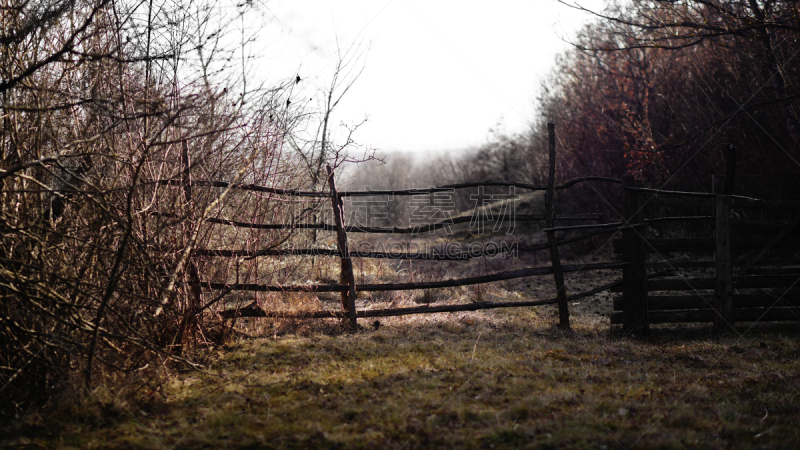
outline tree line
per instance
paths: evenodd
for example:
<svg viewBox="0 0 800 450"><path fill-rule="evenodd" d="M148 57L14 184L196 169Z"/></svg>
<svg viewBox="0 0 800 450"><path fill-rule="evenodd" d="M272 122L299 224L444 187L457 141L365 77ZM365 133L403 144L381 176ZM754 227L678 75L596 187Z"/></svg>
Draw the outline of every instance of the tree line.
<svg viewBox="0 0 800 450"><path fill-rule="evenodd" d="M573 49L560 56L535 105L541 114L528 133L496 140L480 149L473 158L486 162L486 176L515 179L530 176L531 161L535 161L540 178L546 152L546 122L556 122L559 140L559 174L566 179L589 175L610 176L635 175L647 186L669 189L710 191L712 174L724 173L724 154L729 145L737 147L737 193L767 198L796 198L800 190L800 84L800 8L795 1L638 1L612 3L606 10L590 12L597 18L573 39ZM563 2L581 10L579 3Z"/></svg>
<svg viewBox="0 0 800 450"><path fill-rule="evenodd" d="M603 11L588 11L580 6L581 1L561 3L592 13L596 19L571 39L572 48L558 57L554 69L542 83L540 94L534 105L538 115L525 133L500 135L464 156L451 156L432 163L453 172L458 181L491 179L522 180L539 183L546 179L547 155L547 122L555 122L558 139L558 175L562 180L591 175L620 178L632 174L647 186L667 189L711 191L711 175L725 173L724 156L729 146L737 147L736 193L765 198L796 198L800 192L797 174L800 169L800 54L800 6L795 2L775 0L716 1L635 1L613 2ZM426 169L418 171L421 185L439 179L440 175L425 175ZM583 194L570 199L580 204ZM603 194L614 199L610 191Z"/></svg>

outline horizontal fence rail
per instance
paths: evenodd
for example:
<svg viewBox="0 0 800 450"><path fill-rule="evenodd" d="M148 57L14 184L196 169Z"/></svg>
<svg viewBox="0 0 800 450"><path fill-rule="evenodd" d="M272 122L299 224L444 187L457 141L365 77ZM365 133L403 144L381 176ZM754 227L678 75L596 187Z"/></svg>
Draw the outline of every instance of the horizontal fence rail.
<svg viewBox="0 0 800 450"><path fill-rule="evenodd" d="M533 245L524 245L516 242L506 245L492 246L492 250L461 252L450 252L446 249L426 253L394 251L385 252L364 250L351 250L350 255L355 257L368 258L457 261L483 257L489 257L518 252L532 252L546 250L550 247L548 243ZM191 253L195 256L230 257L289 256L330 256L341 257L342 253L338 250L323 248L288 248L282 249L271 248L258 250L234 249L196 249ZM559 246L585 240L595 236L617 232L630 227L607 228L573 237L555 241Z"/></svg>
<svg viewBox="0 0 800 450"><path fill-rule="evenodd" d="M511 215L506 217L487 215L461 216L434 223L417 225L409 227L382 227L344 226L345 232L352 232L382 234L418 234L431 232L454 225L469 223L476 221L495 221L501 219L512 219L516 221L544 221L546 216L542 215ZM330 231L337 231L336 225L322 223L318 224L297 223L285 224L266 224L245 222L215 218L205 218L205 222L244 228L280 230L295 229L312 229ZM602 214L592 213L580 213L578 214L562 214L556 215L555 220L564 221L596 220L602 220ZM177 218L178 215L162 213L152 213L156 216ZM590 225L584 228L597 228L602 227Z"/></svg>
<svg viewBox="0 0 800 450"><path fill-rule="evenodd" d="M457 189L482 186L487 187L518 187L522 189L533 191L546 191L549 185L539 185L517 182L485 180L438 186L427 188L418 188L395 190L340 191L337 196L344 197L357 197L390 195L397 196L409 196L442 192L447 192ZM192 180L191 186L228 188L258 192L271 193L279 195L319 198L330 198L333 194L329 192L285 189L252 184L232 183L221 181L210 181ZM597 181L615 183L621 183L621 180L608 177L589 176L570 180L554 187L557 191L567 189L580 183ZM157 181L161 185L184 186L183 180L170 179Z"/></svg>
<svg viewBox="0 0 800 450"><path fill-rule="evenodd" d="M548 275L553 273L553 266L546 266L523 269L482 276L440 281L409 283L361 284L356 286L356 292L367 292L429 289L472 285L533 276ZM314 284L298 285L270 285L203 282L202 286L209 289L222 290L227 289L262 292L306 292L310 293L323 292L343 292L350 288L346 285L318 285ZM612 263L600 263L577 265L561 265L563 272L577 272L587 270L617 269L626 266L626 262L614 262Z"/></svg>
<svg viewBox="0 0 800 450"><path fill-rule="evenodd" d="M544 300L515 302L475 302L467 304L432 306L357 311L356 316L360 318L386 317L419 314L488 310L500 308L541 306L553 304L557 304L558 298ZM268 311L258 307L246 306L242 308L224 310L221 314L225 318L244 317L266 317L303 319L312 318L344 318L344 312L336 311L315 311L300 313L286 313L278 311ZM581 293L568 296L568 301L573 301L588 297L622 283L621 279L616 281Z"/></svg>

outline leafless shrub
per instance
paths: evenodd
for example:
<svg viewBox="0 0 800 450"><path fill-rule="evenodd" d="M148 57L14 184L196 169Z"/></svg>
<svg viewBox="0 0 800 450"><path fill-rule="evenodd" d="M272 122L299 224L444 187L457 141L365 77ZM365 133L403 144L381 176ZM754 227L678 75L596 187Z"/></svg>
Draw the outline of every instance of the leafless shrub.
<svg viewBox="0 0 800 450"><path fill-rule="evenodd" d="M279 280L291 275L293 267L265 258L202 258L191 256L194 248L270 248L292 239L291 231L229 227L206 220L214 217L245 222L292 222L298 209L292 201L267 194L193 184L193 181L221 180L230 183L251 183L280 188L302 187L308 178L283 151L301 115L286 102L295 79L273 87L247 87L244 75L229 71L230 48L225 46L226 19L206 4L127 4L104 0L58 1L45 4L7 0L0 11L3 82L0 86L3 107L0 211L0 414L14 415L42 403L67 381L79 379L90 389L108 374L141 374L142 369L168 360L191 366L190 350L223 339L231 329L215 315L221 295L200 290L201 281L244 282Z"/></svg>

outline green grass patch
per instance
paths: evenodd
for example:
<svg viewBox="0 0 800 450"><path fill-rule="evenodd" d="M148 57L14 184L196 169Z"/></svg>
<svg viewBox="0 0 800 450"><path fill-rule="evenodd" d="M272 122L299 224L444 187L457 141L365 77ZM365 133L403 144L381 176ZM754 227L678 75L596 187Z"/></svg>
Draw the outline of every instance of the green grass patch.
<svg viewBox="0 0 800 450"><path fill-rule="evenodd" d="M513 312L455 314L426 319L389 319L381 328L348 335L319 334L271 336L243 339L219 350L207 370L173 374L161 391L129 403L113 397L112 391L74 407L68 415L62 410L31 418L0 445L91 448L575 448L727 448L731 447L794 448L800 444L800 380L798 328L752 330L745 336L711 336L706 326L657 331L647 338L614 336L594 321L575 320L573 332L563 333L529 309Z"/></svg>

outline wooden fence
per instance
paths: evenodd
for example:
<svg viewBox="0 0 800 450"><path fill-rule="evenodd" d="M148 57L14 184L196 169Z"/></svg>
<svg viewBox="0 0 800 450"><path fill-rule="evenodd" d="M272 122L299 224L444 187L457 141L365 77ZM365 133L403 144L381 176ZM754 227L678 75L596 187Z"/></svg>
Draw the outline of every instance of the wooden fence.
<svg viewBox="0 0 800 450"><path fill-rule="evenodd" d="M335 317L345 319L349 326L356 327L356 318L394 316L412 314L479 310L484 309L558 304L559 313L559 327L569 328L568 302L589 296L617 285L620 281L568 296L563 277L564 272L623 268L626 262L611 262L577 265L561 265L558 247L602 234L613 233L624 227L622 222L556 227L556 222L582 220L596 221L603 218L598 214L554 214L554 193L584 182L604 182L621 183L617 179L602 177L586 177L569 181L560 185L555 185L555 133L553 125L549 124L549 148L550 168L548 185L536 185L518 182L500 181L468 182L431 188L383 191L339 191L335 185L333 168L327 167L329 192L321 192L278 189L261 186L212 181L194 181L187 175L180 180L164 180L163 184L183 187L187 201L191 196L191 186L226 188L298 197L330 198L335 223L279 224L250 223L217 218L204 218L208 222L235 227L266 229L311 229L335 231L337 235L337 250L313 248L299 249L270 249L251 251L232 249L212 249L194 248L191 252L192 258L207 257L252 257L286 255L325 255L339 257L341 261L340 283L333 285L277 285L232 283L201 280L194 264L188 264L191 287L190 291L195 297L194 304L201 305L199 290L210 291L215 295L196 310L203 311L221 300L233 291L290 292L342 292L342 311L324 310L297 315L304 318L322 318ZM551 266L528 268L475 277L431 282L388 284L356 284L353 271L352 257L437 260L464 260L483 255L474 253L446 254L411 252L373 252L351 251L348 245L348 233L403 233L412 235L431 232L476 218L465 217L406 228L348 226L345 222L343 198L387 195L406 196L444 192L478 186L511 186L529 191L545 191L545 215L516 215L514 221L544 221L547 244L528 246L518 245L513 248L523 252L549 250ZM355 305L356 292L428 289L489 283L509 279L553 274L557 295L554 299L519 302L486 302L428 307L416 307L357 311ZM221 313L225 317L288 317L284 314L251 307ZM558 229L584 231L578 236L557 240L555 233Z"/></svg>
<svg viewBox="0 0 800 450"><path fill-rule="evenodd" d="M727 172L725 176L714 176L712 193L664 191L643 188L630 177L623 179L625 194L624 214L632 226L624 230L622 239L614 241L614 249L630 264L623 269L623 283L611 290L623 294L614 299L614 312L611 318L612 324L623 324L623 331L647 333L651 324L691 322L713 322L716 330L728 329L738 322L800 321L800 237L796 231L800 220L800 201L762 200L733 195L735 162L735 153L731 147L727 156Z"/></svg>

